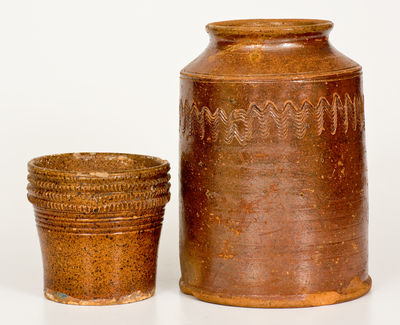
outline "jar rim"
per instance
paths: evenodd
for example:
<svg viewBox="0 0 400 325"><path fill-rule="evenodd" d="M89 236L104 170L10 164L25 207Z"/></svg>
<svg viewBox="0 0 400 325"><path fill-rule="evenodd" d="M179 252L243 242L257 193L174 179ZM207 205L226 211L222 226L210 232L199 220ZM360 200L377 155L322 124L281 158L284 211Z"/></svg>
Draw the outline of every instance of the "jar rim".
<svg viewBox="0 0 400 325"><path fill-rule="evenodd" d="M206 31L216 36L243 35L241 36L250 35L260 35L274 37L274 36L311 34L321 34L329 32L333 26L333 22L328 20L314 19L243 19L241 20L232 20L209 23L206 27Z"/></svg>

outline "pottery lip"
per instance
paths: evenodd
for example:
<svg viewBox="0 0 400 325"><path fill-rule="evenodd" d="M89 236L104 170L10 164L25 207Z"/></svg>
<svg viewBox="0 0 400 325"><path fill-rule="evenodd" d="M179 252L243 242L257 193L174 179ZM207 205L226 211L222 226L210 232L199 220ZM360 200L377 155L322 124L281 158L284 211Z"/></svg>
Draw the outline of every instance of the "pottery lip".
<svg viewBox="0 0 400 325"><path fill-rule="evenodd" d="M207 24L206 27L207 32L217 37L242 36L260 36L272 38L278 38L290 35L316 35L327 36L329 32L333 27L333 22L328 20L316 19L288 19L252 19L232 20L215 22Z"/></svg>
<svg viewBox="0 0 400 325"><path fill-rule="evenodd" d="M123 179L138 179L138 180L157 177L167 174L170 169L168 161L153 156L124 153L92 152L82 152L78 153L65 153L41 156L33 159L28 162L28 170L30 174L40 178L49 179L56 178L64 181L73 180L102 181L115 181ZM88 163L90 163L91 167L87 167Z"/></svg>

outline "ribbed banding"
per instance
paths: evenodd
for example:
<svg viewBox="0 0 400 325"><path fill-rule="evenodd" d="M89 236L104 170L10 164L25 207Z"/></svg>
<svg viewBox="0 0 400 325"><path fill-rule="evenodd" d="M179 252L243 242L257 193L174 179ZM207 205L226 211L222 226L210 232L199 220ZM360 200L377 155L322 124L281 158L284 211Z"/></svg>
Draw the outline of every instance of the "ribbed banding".
<svg viewBox="0 0 400 325"><path fill-rule="evenodd" d="M102 233L139 231L161 226L165 204L170 200L169 163L156 157L125 154L91 153L77 153L45 156L31 160L28 164L28 199L34 205L37 225L48 230L61 231L77 233Z"/></svg>

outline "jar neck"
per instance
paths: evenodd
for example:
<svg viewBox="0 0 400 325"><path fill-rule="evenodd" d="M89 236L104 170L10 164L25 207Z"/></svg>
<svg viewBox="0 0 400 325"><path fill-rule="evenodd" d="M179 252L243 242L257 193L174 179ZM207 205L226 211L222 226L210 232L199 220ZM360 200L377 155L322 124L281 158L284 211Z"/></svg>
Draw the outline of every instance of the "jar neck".
<svg viewBox="0 0 400 325"><path fill-rule="evenodd" d="M271 44L292 43L315 42L320 44L328 41L329 33L333 26L332 22L323 20L305 19L256 19L252 20L243 20L227 21L212 23L206 26L207 31L210 35L211 43L215 43L220 45L236 43L255 44Z"/></svg>

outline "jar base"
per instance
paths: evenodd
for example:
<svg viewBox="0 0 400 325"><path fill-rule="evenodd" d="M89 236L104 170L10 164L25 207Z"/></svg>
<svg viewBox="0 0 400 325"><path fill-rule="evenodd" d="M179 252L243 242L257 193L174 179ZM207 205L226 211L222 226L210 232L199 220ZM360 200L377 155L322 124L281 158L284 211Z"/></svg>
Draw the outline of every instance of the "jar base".
<svg viewBox="0 0 400 325"><path fill-rule="evenodd" d="M67 295L50 289L44 288L44 296L49 300L60 303L74 305L93 306L110 305L114 305L131 303L136 302L150 298L154 295L155 289L152 289L150 292L146 293L139 292L135 292L129 295L115 298L97 299L92 299L88 300L76 298Z"/></svg>
<svg viewBox="0 0 400 325"><path fill-rule="evenodd" d="M347 289L341 292L331 291L308 294L304 294L287 296L234 296L226 294L221 294L207 291L185 284L181 279L179 284L182 292L186 294L192 295L196 298L203 301L217 304L243 307L266 308L289 308L310 307L335 304L356 299L364 295L370 291L372 283L370 276L365 281L361 281L357 278L353 279Z"/></svg>

